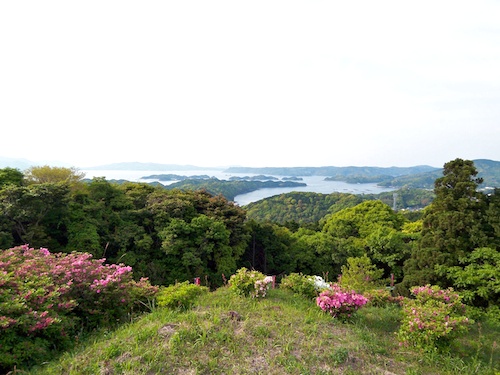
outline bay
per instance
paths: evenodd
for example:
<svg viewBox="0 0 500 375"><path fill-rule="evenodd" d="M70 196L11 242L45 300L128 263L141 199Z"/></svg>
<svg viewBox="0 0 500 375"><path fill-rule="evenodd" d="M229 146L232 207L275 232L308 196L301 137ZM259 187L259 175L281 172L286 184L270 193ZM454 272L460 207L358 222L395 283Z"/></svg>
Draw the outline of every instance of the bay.
<svg viewBox="0 0 500 375"><path fill-rule="evenodd" d="M302 192L312 192L326 194L336 192L356 194L378 194L384 192L394 191L396 189L377 186L377 183L372 183L352 184L341 181L325 181L326 176L303 176L301 182L306 183L307 186L280 188L264 188L248 193L236 196L234 200L238 205L242 206L273 196L295 191ZM228 180L232 177L236 177L255 176L255 174L243 173L227 173L220 169L201 169L199 170L160 170L162 171L155 170L149 171L139 170L80 170L85 174L85 178L103 177L109 180L119 180L121 179L133 182L146 182L146 183L158 181L157 179L143 179L140 177L162 174L172 174L184 176L207 175L222 180ZM177 181L161 181L162 185L168 185ZM273 176L281 180L287 176Z"/></svg>

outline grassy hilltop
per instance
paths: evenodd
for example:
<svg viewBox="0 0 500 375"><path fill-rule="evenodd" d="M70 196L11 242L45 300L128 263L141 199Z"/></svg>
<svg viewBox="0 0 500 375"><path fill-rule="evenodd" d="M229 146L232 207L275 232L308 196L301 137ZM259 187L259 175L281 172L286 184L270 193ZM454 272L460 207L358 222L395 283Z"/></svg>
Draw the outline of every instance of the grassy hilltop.
<svg viewBox="0 0 500 375"><path fill-rule="evenodd" d="M428 374L498 374L500 355L497 344L500 330L485 323L474 326L469 335L453 345L449 353L420 353L399 347L395 335L400 319L400 308L396 305L383 308L367 307L359 310L351 322L345 323L336 320L318 308L314 302L285 290L271 289L265 299L255 299L236 296L228 288L224 287L200 297L191 309L183 310L157 308L135 321L120 327L114 332L105 331L94 335L57 360L32 370L30 374L205 374Z"/></svg>

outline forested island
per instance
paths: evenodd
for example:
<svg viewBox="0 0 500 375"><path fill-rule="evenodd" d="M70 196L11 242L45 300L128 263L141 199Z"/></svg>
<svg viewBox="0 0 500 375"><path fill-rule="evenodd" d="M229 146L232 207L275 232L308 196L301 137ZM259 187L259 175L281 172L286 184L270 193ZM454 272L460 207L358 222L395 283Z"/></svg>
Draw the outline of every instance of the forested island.
<svg viewBox="0 0 500 375"><path fill-rule="evenodd" d="M384 168L380 167L302 167L280 168L269 167L263 168L235 167L224 170L229 173L264 173L276 175L297 176L325 176L325 180L338 181L342 181L350 183L376 183L380 186L402 188L411 188L432 189L435 180L441 176L443 169L426 166L416 166L412 167L388 167ZM488 188L500 186L500 162L491 160L481 159L473 161L478 172L478 176L483 179L480 188Z"/></svg>
<svg viewBox="0 0 500 375"><path fill-rule="evenodd" d="M230 189L223 191L221 187L249 184L301 183L293 181L222 181L214 179L186 180L167 186L135 182L114 183L102 178L87 179L76 169L49 167L33 167L23 172L12 168L0 169L0 250L0 285L11 285L0 290L0 368L6 372L14 368L34 366L52 358L57 352L74 344L63 337L74 337L101 327L110 327L135 312L144 311L162 288L195 280L213 291L226 287L230 276L243 268L275 276L277 281L294 274L324 276L334 282L339 274L349 275L350 267L356 267L365 281L373 276L372 289L390 287L392 297L410 298L411 287L433 285L442 289L453 288L486 331L495 332L500 309L500 191L493 186L487 193L482 190L483 182L473 161L456 159L445 164L432 190L405 188L394 192L374 195L295 193L284 194L240 207L232 201L235 193ZM479 365L494 370L500 354L497 346L489 351L491 360L477 357ZM193 345L199 332L193 337L186 330L184 339ZM68 266L80 276L68 279ZM61 299L58 294L70 293L71 299ZM392 310L373 310L390 316ZM72 283L81 283L78 289L71 289ZM392 313L392 317L400 324L399 315ZM84 299L80 294L82 288L88 294ZM93 271L81 268L86 263ZM82 301L94 301L90 306Z"/></svg>

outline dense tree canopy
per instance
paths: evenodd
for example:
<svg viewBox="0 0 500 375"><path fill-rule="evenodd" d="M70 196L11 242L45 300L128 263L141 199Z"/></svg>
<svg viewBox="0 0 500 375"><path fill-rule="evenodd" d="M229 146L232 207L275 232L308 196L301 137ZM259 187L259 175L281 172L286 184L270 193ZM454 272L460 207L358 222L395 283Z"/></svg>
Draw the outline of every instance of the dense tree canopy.
<svg viewBox="0 0 500 375"><path fill-rule="evenodd" d="M436 179L434 192L400 190L396 199L419 206L425 200L433 200L423 211L393 211L393 194L370 195L298 193L282 194L241 208L222 195L215 195L205 190L175 189L141 183L117 183L101 178L82 180L76 170L45 167L32 169L23 174L15 169L0 169L0 247L5 249L27 243L34 247L48 247L53 251L85 251L114 263L124 263L133 267L135 277L149 277L153 284L168 284L200 277L212 286L220 285L227 276L240 267L252 268L268 274L282 275L296 272L336 279L350 259L368 259L386 280L392 274L399 283L397 291L403 293L415 285L436 284L455 287L466 295L470 303L483 306L499 303L497 276L500 242L500 194L497 189L486 194L478 189L481 181L472 161L457 159L445 164L442 177Z"/></svg>

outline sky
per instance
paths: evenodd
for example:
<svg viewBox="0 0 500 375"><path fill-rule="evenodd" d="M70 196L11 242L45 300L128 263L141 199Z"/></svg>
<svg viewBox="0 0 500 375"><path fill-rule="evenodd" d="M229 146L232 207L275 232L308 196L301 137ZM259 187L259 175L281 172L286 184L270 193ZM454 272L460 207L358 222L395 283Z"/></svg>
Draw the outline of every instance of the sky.
<svg viewBox="0 0 500 375"><path fill-rule="evenodd" d="M398 166L429 165L438 167L455 158L500 160L500 1L425 0L417 1L227 0L137 1L121 0L51 1L53 0L0 1L0 157L20 158L47 163L59 161L81 168L119 162L146 162L206 166Z"/></svg>

